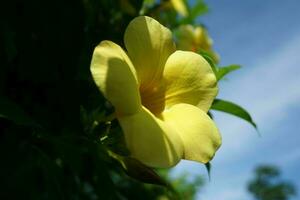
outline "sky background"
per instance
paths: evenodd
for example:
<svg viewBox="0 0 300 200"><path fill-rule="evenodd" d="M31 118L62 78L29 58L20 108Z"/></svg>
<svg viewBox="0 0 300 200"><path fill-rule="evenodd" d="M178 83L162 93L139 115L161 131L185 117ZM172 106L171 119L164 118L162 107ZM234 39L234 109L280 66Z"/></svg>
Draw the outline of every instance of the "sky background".
<svg viewBox="0 0 300 200"><path fill-rule="evenodd" d="M300 65L300 0L287 0L283 1L275 0L206 0L210 9L210 13L201 18L199 22L204 23L208 28L210 34L214 41L214 49L221 55L221 65L240 64L244 68L229 75L227 80L223 80L219 85L220 91L218 97L235 102L248 110L257 124L261 135L261 138L250 124L232 116L217 112L213 113L217 124L222 133L223 143L212 163L213 167L210 180L199 194L197 200L251 200L246 188L247 183L253 176L253 169L260 164L270 164L279 166L282 172L282 178L294 183L299 195L292 200L300 200ZM184 171L189 171L191 175L196 174L206 175L205 167L194 162L182 161L174 170L174 174Z"/></svg>

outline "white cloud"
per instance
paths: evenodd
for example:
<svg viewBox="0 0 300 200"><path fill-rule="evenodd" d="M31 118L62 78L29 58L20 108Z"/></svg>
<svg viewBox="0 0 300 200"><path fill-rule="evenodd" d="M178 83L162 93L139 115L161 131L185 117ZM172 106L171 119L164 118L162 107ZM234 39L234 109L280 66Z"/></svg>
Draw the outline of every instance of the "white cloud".
<svg viewBox="0 0 300 200"><path fill-rule="evenodd" d="M300 102L300 66L298 66L300 62L300 56L296 55L300 52L300 37L297 37L275 52L267 57L261 58L253 69L235 79L228 81L224 86L231 89L224 88L225 91L220 96L230 100L246 107L257 123L262 132L267 132L273 124L288 116L287 110L291 106L299 102ZM216 119L223 135L224 142L231 146L229 149L223 146L223 152L222 159L228 160L231 156L236 158L237 154L242 154L242 150L253 147L251 142L257 142L257 135L253 134L253 129L249 128L250 126L231 117L222 115L216 114Z"/></svg>

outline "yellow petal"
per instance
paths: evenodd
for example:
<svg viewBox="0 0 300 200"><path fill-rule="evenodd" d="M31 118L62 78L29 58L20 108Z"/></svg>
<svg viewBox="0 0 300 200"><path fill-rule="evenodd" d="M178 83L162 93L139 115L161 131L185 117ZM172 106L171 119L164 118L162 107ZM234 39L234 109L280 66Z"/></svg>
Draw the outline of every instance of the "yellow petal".
<svg viewBox="0 0 300 200"><path fill-rule="evenodd" d="M164 80L166 88L165 94L166 96L166 100L165 104L167 108L179 103L186 103L198 106L200 108L206 113L209 109L213 100L217 94L218 91L216 78L210 66L205 59L201 56L195 53L186 51L177 51L171 55L167 61L165 68L164 75Z"/></svg>
<svg viewBox="0 0 300 200"><path fill-rule="evenodd" d="M171 2L175 10L183 16L187 16L188 14L187 9L183 1L184 0L171 0Z"/></svg>
<svg viewBox="0 0 300 200"><path fill-rule="evenodd" d="M212 45L213 41L212 40L205 29L203 27L199 26L198 26L194 28L195 41L196 43L199 47L200 48L207 51L211 50Z"/></svg>
<svg viewBox="0 0 300 200"><path fill-rule="evenodd" d="M103 41L95 48L92 59L91 64L91 72L95 82L98 87L103 94L112 104L115 108L117 113L123 115L136 113L141 107L141 102L139 94L138 85L136 74L135 70L131 62L126 54L121 47L114 43L110 41Z"/></svg>
<svg viewBox="0 0 300 200"><path fill-rule="evenodd" d="M133 64L136 69L141 86L141 90L146 90L147 88L151 88L160 80L166 60L175 50L175 46L172 39L172 35L170 31L165 27L155 20L149 17L144 16L140 16L132 20L128 26L125 33L124 40L126 48Z"/></svg>
<svg viewBox="0 0 300 200"><path fill-rule="evenodd" d="M221 137L217 128L214 123L205 112L198 108L194 106L187 104L178 104L167 110L163 114L163 120L171 126L176 129L182 140L184 145L184 159L197 161L199 162L206 163L210 161L221 144Z"/></svg>
<svg viewBox="0 0 300 200"><path fill-rule="evenodd" d="M173 166L179 162L182 157L183 151L183 145L181 139L173 129L169 127L145 108L143 108L139 113L132 115L119 118L118 119L122 128L124 133L127 146L131 152L131 156L137 159L143 163L149 166L154 167L169 167Z"/></svg>

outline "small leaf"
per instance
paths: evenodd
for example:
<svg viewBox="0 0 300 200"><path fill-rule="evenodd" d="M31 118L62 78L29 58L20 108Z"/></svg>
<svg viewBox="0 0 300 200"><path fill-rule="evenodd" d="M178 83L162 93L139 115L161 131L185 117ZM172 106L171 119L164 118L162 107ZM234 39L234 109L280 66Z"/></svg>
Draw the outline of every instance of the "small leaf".
<svg viewBox="0 0 300 200"><path fill-rule="evenodd" d="M212 109L228 113L243 119L250 123L252 125L257 129L257 127L249 113L243 108L238 105L235 104L231 102L219 99L215 99L211 107L211 109Z"/></svg>
<svg viewBox="0 0 300 200"><path fill-rule="evenodd" d="M15 103L6 98L2 96L1 98L0 96L0 118L4 118L12 121L16 124L21 125L34 126L38 126L24 111L22 108Z"/></svg>
<svg viewBox="0 0 300 200"><path fill-rule="evenodd" d="M204 0L198 0L195 5L193 5L190 9L189 7L190 13L190 15L189 13L191 19L194 20L198 17L208 12L208 10L209 10L207 5L202 1Z"/></svg>
<svg viewBox="0 0 300 200"><path fill-rule="evenodd" d="M208 113L207 113L210 118L213 119L215 117L213 115L209 110Z"/></svg>
<svg viewBox="0 0 300 200"><path fill-rule="evenodd" d="M179 18L180 25L181 24L194 24L198 17L207 13L209 10L208 6L205 4L203 0L199 0L195 1L194 5L189 5L187 2L186 6L187 4L188 15L181 20L181 22Z"/></svg>
<svg viewBox="0 0 300 200"><path fill-rule="evenodd" d="M210 174L211 170L211 163L209 162L207 163L205 163L205 167L207 171L209 179L210 181L211 177L211 172Z"/></svg>
<svg viewBox="0 0 300 200"><path fill-rule="evenodd" d="M241 66L239 65L228 65L230 66L220 67L218 68L217 73L217 78L218 82L220 80L226 75L231 72L241 68Z"/></svg>

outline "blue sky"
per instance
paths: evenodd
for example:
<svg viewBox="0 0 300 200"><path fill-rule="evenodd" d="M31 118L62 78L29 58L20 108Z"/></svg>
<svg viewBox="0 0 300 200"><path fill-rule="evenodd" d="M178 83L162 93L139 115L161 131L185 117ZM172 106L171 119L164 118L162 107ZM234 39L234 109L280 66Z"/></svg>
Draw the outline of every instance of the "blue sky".
<svg viewBox="0 0 300 200"><path fill-rule="evenodd" d="M252 176L253 169L260 164L273 164L279 166L282 171L282 177L293 182L300 194L300 13L300 0L287 0L283 1L275 0L211 0L206 2L211 9L210 13L200 19L207 27L214 41L214 48L221 56L221 65L242 64L242 69L229 75L228 79L219 83L220 91L218 97L235 102L248 110L258 125L262 137L259 137L254 129L244 121L226 114L214 112L215 120L222 134L223 144L213 161L212 179L199 194L198 200L250 200L251 196L246 191L246 183ZM188 171L192 174L206 174L205 168L196 163L183 161L174 169L175 173ZM300 199L300 195L292 200Z"/></svg>

